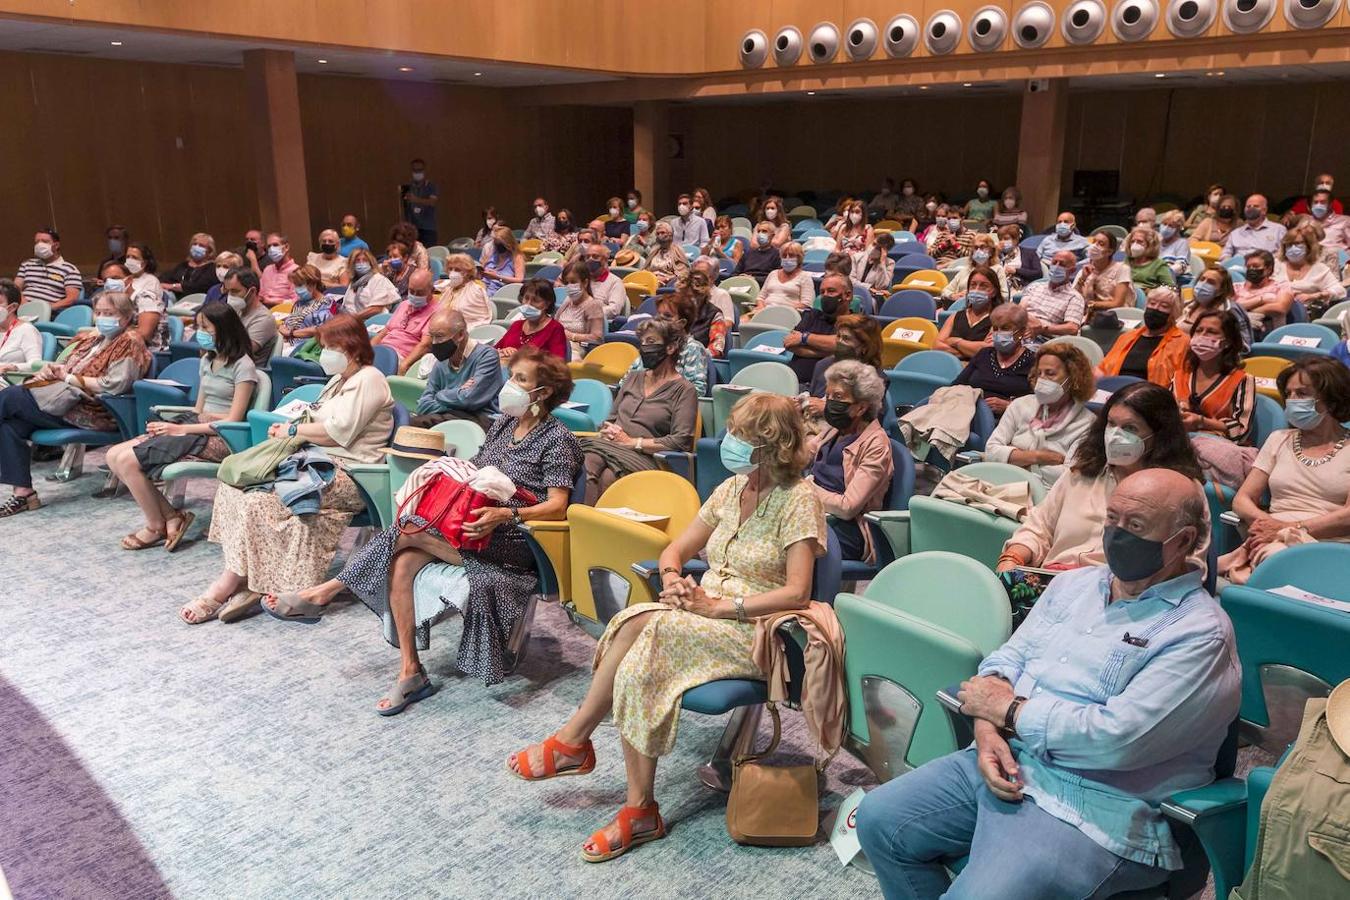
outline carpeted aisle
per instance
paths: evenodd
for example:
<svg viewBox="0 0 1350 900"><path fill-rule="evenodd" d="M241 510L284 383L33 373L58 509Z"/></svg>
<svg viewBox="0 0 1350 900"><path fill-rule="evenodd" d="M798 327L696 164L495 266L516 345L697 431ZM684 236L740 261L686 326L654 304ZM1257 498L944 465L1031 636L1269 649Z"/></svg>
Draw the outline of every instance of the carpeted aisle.
<svg viewBox="0 0 1350 900"><path fill-rule="evenodd" d="M218 548L198 539L170 557L160 548L129 554L117 542L139 519L129 499L91 500L96 476L57 486L43 481L52 463L34 469L47 508L0 522L3 591L0 603L0 863L16 898L598 897L802 897L879 894L873 878L841 867L828 845L780 850L739 848L725 834L724 797L699 785L693 771L720 735L722 720L686 714L676 751L662 763L657 792L672 832L670 837L603 866L586 864L577 856L580 843L615 812L623 799L622 763L616 732L607 725L595 736L600 765L592 776L526 785L504 771L506 754L553 732L587 688L592 641L554 607L540 607L529 657L515 676L492 689L454 674L451 661L460 626L455 619L439 626L426 661L442 692L398 717L382 719L372 709L395 675L397 656L364 606L343 605L316 627L286 624L262 615L235 625L183 626L175 610L216 575ZM871 776L842 754L831 767L826 808ZM199 515L191 536L205 535L208 484L196 483L188 501ZM799 757L807 747L799 713L788 712L786 744ZM86 464L92 472L103 454L91 454Z"/></svg>

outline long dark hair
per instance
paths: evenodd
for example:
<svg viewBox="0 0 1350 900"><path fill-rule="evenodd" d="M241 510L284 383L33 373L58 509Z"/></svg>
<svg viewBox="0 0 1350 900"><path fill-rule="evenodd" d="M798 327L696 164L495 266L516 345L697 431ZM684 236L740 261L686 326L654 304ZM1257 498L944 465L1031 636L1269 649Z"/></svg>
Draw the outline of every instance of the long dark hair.
<svg viewBox="0 0 1350 900"><path fill-rule="evenodd" d="M203 307L198 313L198 321L205 320L211 324L215 333L215 349L207 352L208 359L222 359L229 366L250 352L251 343L247 331L240 318L227 303L213 303Z"/></svg>
<svg viewBox="0 0 1350 900"><path fill-rule="evenodd" d="M1117 405L1124 405L1144 420L1154 434L1142 460L1145 467L1171 469L1197 481L1203 481L1202 472L1190 440L1181 419L1180 409L1171 391L1150 382L1135 382L1118 389L1105 403L1078 448L1073 460L1073 471L1091 478L1099 477L1107 466L1104 435L1110 411Z"/></svg>
<svg viewBox="0 0 1350 900"><path fill-rule="evenodd" d="M135 249L139 250L143 258L143 272L150 274L154 274L158 269L157 261L149 245L139 242L133 242L128 245L126 249Z"/></svg>
<svg viewBox="0 0 1350 900"><path fill-rule="evenodd" d="M991 267L972 263L967 279L967 285L969 285L969 278L979 274L987 279L992 286L991 295L990 311L1003 303L1005 299L1002 294L1000 282L997 275Z"/></svg>
<svg viewBox="0 0 1350 900"><path fill-rule="evenodd" d="M1243 344L1239 325L1235 315L1230 310L1209 308L1200 310L1192 324L1192 334L1197 325L1206 318L1215 318L1219 320L1225 343L1220 359L1222 370L1225 375L1241 366ZM1199 367L1200 361L1192 349L1187 350L1187 359L1192 371Z"/></svg>

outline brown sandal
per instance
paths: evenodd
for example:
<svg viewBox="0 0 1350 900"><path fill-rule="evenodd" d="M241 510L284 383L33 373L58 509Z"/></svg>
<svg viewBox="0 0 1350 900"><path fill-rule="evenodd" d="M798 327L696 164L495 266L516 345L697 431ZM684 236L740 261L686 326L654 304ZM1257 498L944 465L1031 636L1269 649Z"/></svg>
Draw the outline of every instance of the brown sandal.
<svg viewBox="0 0 1350 900"><path fill-rule="evenodd" d="M124 536L121 542L122 549L130 551L140 551L157 546L165 541L166 534L146 527ZM139 537L141 532L147 532L154 536L153 540L147 541Z"/></svg>
<svg viewBox="0 0 1350 900"><path fill-rule="evenodd" d="M262 594L245 589L230 596L220 610L218 616L220 623L229 624L257 614L261 611L261 604Z"/></svg>
<svg viewBox="0 0 1350 900"><path fill-rule="evenodd" d="M166 552L172 553L176 550L179 544L185 536L195 517L194 513L186 511L166 521L166 539L164 545ZM168 534L168 522L178 521L182 523L176 532Z"/></svg>
<svg viewBox="0 0 1350 900"><path fill-rule="evenodd" d="M203 624L217 618L218 613L226 601L214 601L203 596L197 598L179 609L179 618L188 625ZM190 612L195 618L188 618Z"/></svg>

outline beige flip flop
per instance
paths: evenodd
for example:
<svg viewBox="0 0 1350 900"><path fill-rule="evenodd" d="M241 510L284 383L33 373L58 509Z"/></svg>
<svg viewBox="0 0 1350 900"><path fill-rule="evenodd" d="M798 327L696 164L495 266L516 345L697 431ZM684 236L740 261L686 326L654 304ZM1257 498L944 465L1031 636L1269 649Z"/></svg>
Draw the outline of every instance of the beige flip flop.
<svg viewBox="0 0 1350 900"><path fill-rule="evenodd" d="M234 593L220 609L218 616L220 623L228 624L239 621L257 614L261 611L261 604L262 594L245 589Z"/></svg>

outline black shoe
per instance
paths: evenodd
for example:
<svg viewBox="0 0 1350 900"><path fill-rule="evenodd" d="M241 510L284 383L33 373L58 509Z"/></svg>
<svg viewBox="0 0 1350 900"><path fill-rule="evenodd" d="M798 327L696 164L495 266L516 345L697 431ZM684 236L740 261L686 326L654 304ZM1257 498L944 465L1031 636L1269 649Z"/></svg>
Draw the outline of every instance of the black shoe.
<svg viewBox="0 0 1350 900"><path fill-rule="evenodd" d="M34 446L32 452L32 458L33 462L48 462L58 460L64 455L64 449L59 447Z"/></svg>

